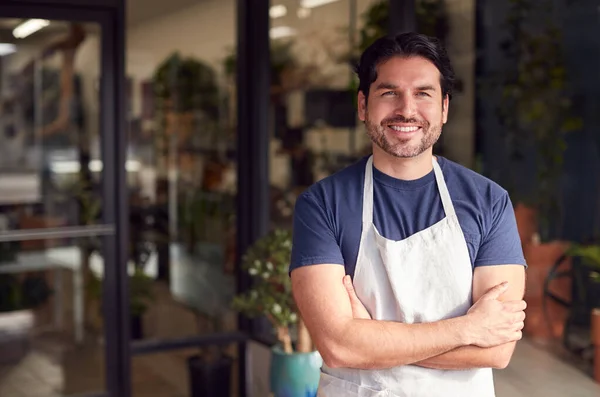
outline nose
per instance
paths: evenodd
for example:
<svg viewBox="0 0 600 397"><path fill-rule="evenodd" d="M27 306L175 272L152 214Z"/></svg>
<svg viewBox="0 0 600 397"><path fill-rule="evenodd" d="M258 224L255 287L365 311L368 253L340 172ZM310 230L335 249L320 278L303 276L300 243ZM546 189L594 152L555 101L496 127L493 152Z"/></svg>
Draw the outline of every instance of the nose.
<svg viewBox="0 0 600 397"><path fill-rule="evenodd" d="M407 93L403 94L399 95L398 94L394 113L397 115L403 116L407 118L410 118L416 115L417 111L416 102L414 97Z"/></svg>

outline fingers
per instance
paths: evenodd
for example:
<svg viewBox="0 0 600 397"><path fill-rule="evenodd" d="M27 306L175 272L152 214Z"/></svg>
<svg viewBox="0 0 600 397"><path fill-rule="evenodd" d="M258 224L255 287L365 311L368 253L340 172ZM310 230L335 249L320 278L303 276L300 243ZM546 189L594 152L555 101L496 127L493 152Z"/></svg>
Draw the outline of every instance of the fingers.
<svg viewBox="0 0 600 397"><path fill-rule="evenodd" d="M508 282L504 281L506 282L504 282L493 287L484 294L481 299L488 300L494 299L498 299L508 288Z"/></svg>
<svg viewBox="0 0 600 397"><path fill-rule="evenodd" d="M520 331L516 331L515 334L514 340L517 341L522 339L522 331L518 330Z"/></svg>
<svg viewBox="0 0 600 397"><path fill-rule="evenodd" d="M526 302L523 300L519 300L517 301L511 301L503 302L503 305L504 309L510 312L521 312L525 310L527 306Z"/></svg>
<svg viewBox="0 0 600 397"><path fill-rule="evenodd" d="M520 331L523 330L524 326L524 322L522 321L515 324L515 326L516 330Z"/></svg>
<svg viewBox="0 0 600 397"><path fill-rule="evenodd" d="M345 275L343 279L343 283L346 290L349 295L351 300L353 300L358 299L352 283L351 278L349 275Z"/></svg>

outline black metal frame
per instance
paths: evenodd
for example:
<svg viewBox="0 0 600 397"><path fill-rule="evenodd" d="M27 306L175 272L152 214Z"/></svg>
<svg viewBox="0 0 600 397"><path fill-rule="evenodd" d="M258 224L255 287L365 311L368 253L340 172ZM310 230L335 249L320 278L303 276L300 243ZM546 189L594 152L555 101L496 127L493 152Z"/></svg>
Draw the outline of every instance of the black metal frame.
<svg viewBox="0 0 600 397"><path fill-rule="evenodd" d="M389 0L389 8L390 12L389 25L389 30L390 34L416 31L416 11L415 0Z"/></svg>
<svg viewBox="0 0 600 397"><path fill-rule="evenodd" d="M126 192L125 169L115 164L125 164L125 150L126 144L123 85L124 79L124 7L94 7L78 5L65 1L24 1L0 4L0 17L19 18L38 18L98 23L101 27L102 35L102 45L101 58L102 62L101 85L101 135L103 144L102 157L103 165L104 223L106 230L98 234L104 234L104 251L105 263L112 264L127 263L127 196L118 192ZM127 289L128 280L125 266L105 266L105 277L103 285L103 307L105 315L106 366L106 393L111 396L128 396L130 384L130 360L128 339L125 339L124 326L122 319L128 317ZM75 237L88 233L83 230L66 229L54 231L64 236ZM91 4L98 6L100 2L96 1Z"/></svg>

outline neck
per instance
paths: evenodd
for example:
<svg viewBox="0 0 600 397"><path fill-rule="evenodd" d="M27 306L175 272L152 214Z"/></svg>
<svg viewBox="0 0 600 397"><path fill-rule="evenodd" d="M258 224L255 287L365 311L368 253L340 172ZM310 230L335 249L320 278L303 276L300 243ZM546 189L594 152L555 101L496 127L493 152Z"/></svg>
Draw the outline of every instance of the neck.
<svg viewBox="0 0 600 397"><path fill-rule="evenodd" d="M373 152L373 166L383 173L400 180L415 180L423 177L433 170L432 162L433 154L431 148L416 157L406 158L400 158L390 155L374 145Z"/></svg>

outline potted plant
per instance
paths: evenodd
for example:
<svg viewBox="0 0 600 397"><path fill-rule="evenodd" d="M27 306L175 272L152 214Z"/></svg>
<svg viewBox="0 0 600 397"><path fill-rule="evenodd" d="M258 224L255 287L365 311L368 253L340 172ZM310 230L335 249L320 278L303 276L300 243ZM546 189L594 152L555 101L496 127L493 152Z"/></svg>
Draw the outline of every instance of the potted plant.
<svg viewBox="0 0 600 397"><path fill-rule="evenodd" d="M143 268L135 266L133 272L129 277L129 299L130 321L130 335L132 340L138 340L143 339L144 335L143 328L143 316L146 312L149 305L155 298L153 287L154 279L144 273ZM95 309L96 322L95 327L102 328L102 279L91 272L87 288L90 295L94 298L97 303Z"/></svg>
<svg viewBox="0 0 600 397"><path fill-rule="evenodd" d="M584 265L588 267L587 271L589 275L590 283L587 283L591 288L586 289L583 285L583 291L588 295L584 300L586 305L590 305L591 325L591 342L594 349L593 363L594 365L594 379L600 383L600 245L586 245L572 244L566 252L570 257L576 257L581 259Z"/></svg>
<svg viewBox="0 0 600 397"><path fill-rule="evenodd" d="M0 365L12 364L20 360L27 354L29 347L29 338L35 324L35 309L46 303L53 291L49 288L43 275L28 274L24 278L11 274L0 274L0 352Z"/></svg>
<svg viewBox="0 0 600 397"><path fill-rule="evenodd" d="M315 396L318 386L322 361L321 356L313 347L310 335L300 317L292 295L290 278L288 273L292 245L291 232L285 229L277 229L256 241L248 250L243 259L243 267L252 277L254 282L249 291L234 298L233 305L234 309L250 318L265 316L273 326L278 342L271 350L270 387L274 397Z"/></svg>
<svg viewBox="0 0 600 397"><path fill-rule="evenodd" d="M205 169L214 163L212 156L203 157L204 153L218 153L218 148L228 141L221 130L223 99L220 92L218 75L212 66L203 61L193 57L185 57L175 51L165 59L157 68L152 78L152 82L155 105L154 110L155 124L154 139L155 167L158 172L156 184L156 206L161 213L170 239L176 239L177 235L169 235L178 229L171 230L171 225L177 224L176 214L169 210L168 200L173 193L177 196L187 188L183 181L190 179L196 181L200 179L198 169ZM159 275L159 280L169 280L169 239L162 239L157 243ZM169 177L172 169L177 169L177 178Z"/></svg>

